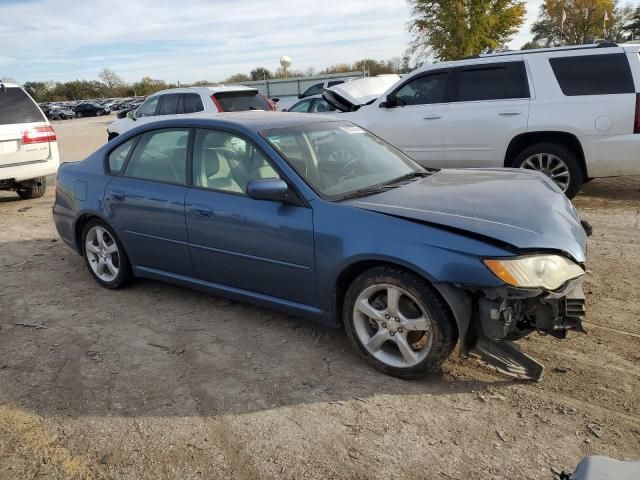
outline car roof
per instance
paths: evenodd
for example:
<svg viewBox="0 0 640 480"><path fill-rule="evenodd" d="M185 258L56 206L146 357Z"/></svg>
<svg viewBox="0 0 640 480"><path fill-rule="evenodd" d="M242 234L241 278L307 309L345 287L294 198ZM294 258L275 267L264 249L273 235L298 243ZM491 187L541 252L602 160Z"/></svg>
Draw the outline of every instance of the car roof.
<svg viewBox="0 0 640 480"><path fill-rule="evenodd" d="M208 112L177 116L167 119L162 119L147 123L137 128L132 129L131 132L138 132L160 128L183 127L210 127L221 128L225 127L254 132L266 129L326 122L344 121L338 120L333 116L317 115L310 115L306 113L254 111L243 111L241 112L207 113Z"/></svg>
<svg viewBox="0 0 640 480"><path fill-rule="evenodd" d="M0 84L4 85L5 88L21 88L20 86L14 83L10 82L4 82L0 81Z"/></svg>
<svg viewBox="0 0 640 480"><path fill-rule="evenodd" d="M180 87L162 90L155 93L151 96L170 93L202 93L210 95L215 93L224 92L253 91L257 91L258 89L244 86L211 85L213 86L184 87Z"/></svg>

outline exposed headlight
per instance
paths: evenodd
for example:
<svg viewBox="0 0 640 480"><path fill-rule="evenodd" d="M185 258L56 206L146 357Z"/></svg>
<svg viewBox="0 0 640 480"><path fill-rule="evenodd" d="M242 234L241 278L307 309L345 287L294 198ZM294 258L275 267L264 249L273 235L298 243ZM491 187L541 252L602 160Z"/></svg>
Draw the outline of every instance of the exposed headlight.
<svg viewBox="0 0 640 480"><path fill-rule="evenodd" d="M559 255L534 255L513 258L497 259L485 259L484 263L494 274L508 285L527 288L544 288L548 290L556 290L569 280L576 278L585 274L583 268L569 259Z"/></svg>

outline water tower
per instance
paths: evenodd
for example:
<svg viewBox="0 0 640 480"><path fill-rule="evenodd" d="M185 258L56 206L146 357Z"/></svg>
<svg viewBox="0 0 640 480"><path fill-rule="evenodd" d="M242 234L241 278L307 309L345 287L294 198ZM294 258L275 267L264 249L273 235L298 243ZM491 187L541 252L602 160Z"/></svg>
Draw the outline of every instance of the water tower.
<svg viewBox="0 0 640 480"><path fill-rule="evenodd" d="M291 66L292 62L291 58L287 55L283 55L280 59L280 65L281 65L283 69L285 74L285 79L287 76L287 69Z"/></svg>

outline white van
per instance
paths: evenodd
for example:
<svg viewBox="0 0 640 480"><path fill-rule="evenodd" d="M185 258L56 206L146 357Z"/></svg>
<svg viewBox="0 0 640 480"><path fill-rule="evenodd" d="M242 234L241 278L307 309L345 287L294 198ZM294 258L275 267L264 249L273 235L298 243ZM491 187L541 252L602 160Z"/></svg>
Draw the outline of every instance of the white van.
<svg viewBox="0 0 640 480"><path fill-rule="evenodd" d="M59 166L59 155L55 132L43 113L31 97L20 86L9 83L0 83L0 190L15 190L22 199L38 198L44 195L46 188L46 176L55 174Z"/></svg>

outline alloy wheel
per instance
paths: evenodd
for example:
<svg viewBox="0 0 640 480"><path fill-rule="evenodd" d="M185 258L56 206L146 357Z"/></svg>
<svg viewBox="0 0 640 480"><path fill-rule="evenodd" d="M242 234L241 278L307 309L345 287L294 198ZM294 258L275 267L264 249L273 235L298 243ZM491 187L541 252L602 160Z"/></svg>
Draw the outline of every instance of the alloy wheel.
<svg viewBox="0 0 640 480"><path fill-rule="evenodd" d="M406 290L395 285L385 284L371 286L362 291L355 302L353 313L355 331L361 344L375 358L386 365L398 368L407 368L415 366L425 359L430 352L433 342L433 334L432 321L428 314L415 298Z"/></svg>
<svg viewBox="0 0 640 480"><path fill-rule="evenodd" d="M558 156L548 153L537 153L525 159L520 168L536 170L541 172L548 176L563 192L566 192L570 185L571 177L569 169L565 162Z"/></svg>
<svg viewBox="0 0 640 480"><path fill-rule="evenodd" d="M95 275L101 280L105 282L112 282L118 275L120 268L120 255L117 244L112 236L105 228L99 226L95 226L89 230L86 236L85 245L85 252L90 266Z"/></svg>

